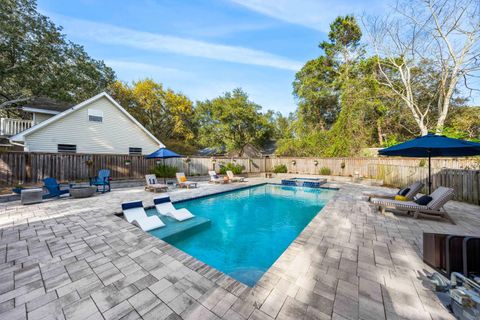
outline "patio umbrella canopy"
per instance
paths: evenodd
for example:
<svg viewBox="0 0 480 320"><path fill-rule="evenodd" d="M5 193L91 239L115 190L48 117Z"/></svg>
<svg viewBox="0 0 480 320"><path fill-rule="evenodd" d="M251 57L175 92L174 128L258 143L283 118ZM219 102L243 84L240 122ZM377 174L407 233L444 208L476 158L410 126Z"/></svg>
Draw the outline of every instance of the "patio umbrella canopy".
<svg viewBox="0 0 480 320"><path fill-rule="evenodd" d="M431 157L450 157L471 156L480 155L480 143L477 143L463 140L450 138L444 136L432 134L431 133L388 148L383 149L379 151L379 155L390 156L417 157L428 157L429 161L429 178L428 182L429 188L429 193L431 193Z"/></svg>
<svg viewBox="0 0 480 320"><path fill-rule="evenodd" d="M161 148L156 151L144 157L147 159L162 159L163 163L164 167L165 165L165 159L170 158L178 158L182 156L166 148ZM164 183L166 183L166 179L164 176Z"/></svg>

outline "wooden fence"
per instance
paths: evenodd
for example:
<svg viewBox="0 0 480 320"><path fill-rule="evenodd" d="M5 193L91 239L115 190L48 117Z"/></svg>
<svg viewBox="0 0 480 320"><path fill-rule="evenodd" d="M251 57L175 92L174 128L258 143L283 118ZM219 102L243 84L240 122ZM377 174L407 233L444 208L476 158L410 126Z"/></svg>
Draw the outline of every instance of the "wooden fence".
<svg viewBox="0 0 480 320"><path fill-rule="evenodd" d="M296 157L268 158L223 158L193 157L167 159L165 163L176 167L178 171L182 171L189 175L206 175L210 169L218 171L223 164L232 162L243 166L245 173L259 173L272 171L275 166L282 164L286 165L289 172L297 174L320 174L321 168L330 168L331 175L342 176L357 176L383 180L385 185L400 187L408 184L416 180L426 180L428 169L425 159L419 158L303 158ZM46 177L54 177L61 181L84 181L95 175L98 170L104 168L111 169L112 179L142 179L156 164L157 160L148 160L141 156L117 155L106 155L39 153L11 152L2 152L0 156L0 186L9 186L28 183L37 183ZM456 190L457 199L476 204L480 204L479 193L480 186L479 175L480 163L477 159L437 158L432 160L433 188L440 185L452 187Z"/></svg>
<svg viewBox="0 0 480 320"><path fill-rule="evenodd" d="M280 158L270 158L271 169L278 165L283 164L287 166L289 172L302 174L320 174L321 168L326 168L330 169L331 175L340 176L350 176L371 177L376 174L372 170L378 165L394 165L408 167L428 167L428 162L423 158L399 158L395 157L389 158L385 157L369 158L357 157L359 158L303 158L284 157ZM476 170L480 170L480 161L477 159L453 158L432 158L432 168L442 168L457 169Z"/></svg>
<svg viewBox="0 0 480 320"><path fill-rule="evenodd" d="M141 179L157 164L158 160L146 159L142 156L95 154L97 155L81 154L33 153L19 152L0 152L0 186L11 186L19 184L40 182L44 177L54 177L60 181L84 181L93 176L102 168L110 169L113 179ZM209 170L218 170L224 163L233 162L244 167L245 172L252 173L265 172L267 159L263 158L252 159L242 158L233 159L227 158L218 158L214 161L207 157L196 157L192 158L174 158L164 160L167 165L175 166L178 171L182 171L189 175L207 175Z"/></svg>
<svg viewBox="0 0 480 320"><path fill-rule="evenodd" d="M461 201L467 202L480 205L480 170L469 170L438 168L433 168L431 173L432 175L432 191L441 186L450 187L455 190L455 199ZM382 180L384 185L389 186L400 187L408 185L416 181L420 181L424 182L425 186L421 192L428 193L428 168L424 167L401 166L395 165L381 165L372 165L370 177L376 179Z"/></svg>

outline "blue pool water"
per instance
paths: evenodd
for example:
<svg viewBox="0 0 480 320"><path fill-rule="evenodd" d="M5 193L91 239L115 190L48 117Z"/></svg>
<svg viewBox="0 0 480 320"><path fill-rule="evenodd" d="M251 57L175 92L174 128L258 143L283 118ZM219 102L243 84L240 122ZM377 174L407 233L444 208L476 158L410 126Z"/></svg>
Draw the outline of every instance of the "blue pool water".
<svg viewBox="0 0 480 320"><path fill-rule="evenodd" d="M231 192L182 202L175 204L175 208L188 208L194 215L210 219L211 223L208 228L190 233L184 233L163 239L171 244L211 266L248 285L253 286L320 210L333 195L334 190L284 186L267 184Z"/></svg>

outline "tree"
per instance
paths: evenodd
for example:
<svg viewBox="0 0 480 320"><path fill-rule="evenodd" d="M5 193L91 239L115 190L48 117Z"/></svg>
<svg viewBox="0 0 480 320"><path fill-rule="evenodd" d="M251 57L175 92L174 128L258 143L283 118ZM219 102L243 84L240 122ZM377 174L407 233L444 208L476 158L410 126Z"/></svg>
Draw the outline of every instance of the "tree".
<svg viewBox="0 0 480 320"><path fill-rule="evenodd" d="M362 33L358 24L353 16L348 15L343 17L338 16L330 26L330 31L328 35L329 41L323 41L319 45L325 54L315 59L308 61L302 69L296 74L296 78L293 84L294 90L294 94L299 101L299 117L313 129L328 129L335 121L341 109L339 100L341 88L345 80L349 77L352 66L364 53L364 49L360 42Z"/></svg>
<svg viewBox="0 0 480 320"><path fill-rule="evenodd" d="M394 92L409 110L422 135L427 134L430 129L434 129L437 133L441 133L454 98L458 93L459 79L464 82L465 88L469 89L469 78L480 69L480 7L477 0L413 0L398 3L395 16L382 19L377 18L366 22L371 44L379 57L378 62L382 76L379 82Z"/></svg>
<svg viewBox="0 0 480 320"><path fill-rule="evenodd" d="M117 81L109 87L109 92L120 104L161 141L176 151L183 153L192 153L196 150L194 141L196 134L196 130L194 120L194 110L192 101L184 95L180 93L176 93L172 90L163 88L162 84L156 82L151 79L145 79L133 83L130 85Z"/></svg>
<svg viewBox="0 0 480 320"><path fill-rule="evenodd" d="M273 134L273 128L269 120L269 116L261 113L261 107L248 99L248 94L238 88L214 99L201 102L197 102L195 110L199 132L200 143L206 147L226 147L226 151L238 151L241 156L246 145L250 144L261 147Z"/></svg>
<svg viewBox="0 0 480 320"><path fill-rule="evenodd" d="M9 107L14 107L31 101L43 96L70 103L79 102L88 98L104 90L115 78L114 72L101 61L90 58L82 47L66 40L59 27L55 26L49 19L36 11L36 2L32 0L2 0L0 8L0 110Z"/></svg>
<svg viewBox="0 0 480 320"><path fill-rule="evenodd" d="M446 121L446 125L443 131L443 134L454 138L465 139L475 141L480 141L480 107L458 107L453 109Z"/></svg>
<svg viewBox="0 0 480 320"><path fill-rule="evenodd" d="M298 101L298 113L308 127L314 130L319 129L324 130L330 128L335 121L340 111L339 98L339 89L335 81L336 77L336 72L331 60L325 56L320 56L318 58L308 61L296 75L296 78L293 84L294 94Z"/></svg>

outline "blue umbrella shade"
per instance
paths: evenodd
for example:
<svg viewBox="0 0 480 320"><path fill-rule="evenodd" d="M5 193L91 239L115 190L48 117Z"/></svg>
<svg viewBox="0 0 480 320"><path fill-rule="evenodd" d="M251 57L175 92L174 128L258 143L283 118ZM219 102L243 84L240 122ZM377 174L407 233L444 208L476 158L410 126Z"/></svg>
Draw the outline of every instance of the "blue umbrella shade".
<svg viewBox="0 0 480 320"><path fill-rule="evenodd" d="M168 149L165 148L161 148L156 151L144 157L147 159L153 159L158 158L162 159L171 158L177 158L182 156Z"/></svg>
<svg viewBox="0 0 480 320"><path fill-rule="evenodd" d="M156 151L144 157L147 159L162 159L163 163L163 166L165 166L165 159L170 158L177 158L181 157L180 155L168 149L164 148L161 148ZM166 184L166 178L164 175L164 184Z"/></svg>
<svg viewBox="0 0 480 320"><path fill-rule="evenodd" d="M429 134L413 139L379 151L379 155L392 156L415 157L428 157L429 161L428 183L429 187L429 194L431 191L431 157L448 157L471 156L480 155L480 143L461 140L433 134Z"/></svg>
<svg viewBox="0 0 480 320"><path fill-rule="evenodd" d="M473 142L450 138L443 136L432 134L428 134L388 148L379 151L379 155L392 156L417 157L438 157L461 156L471 156L480 155L480 143Z"/></svg>

